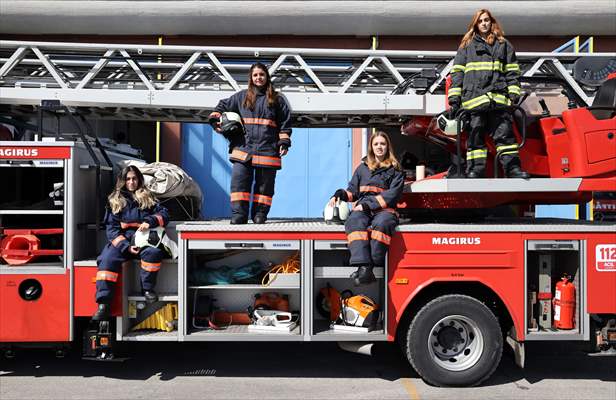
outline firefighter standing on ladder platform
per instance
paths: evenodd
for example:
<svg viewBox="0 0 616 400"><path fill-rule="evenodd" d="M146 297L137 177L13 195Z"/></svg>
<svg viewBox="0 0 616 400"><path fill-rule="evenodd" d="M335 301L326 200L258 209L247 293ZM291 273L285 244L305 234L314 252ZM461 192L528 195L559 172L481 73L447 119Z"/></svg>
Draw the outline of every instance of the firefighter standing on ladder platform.
<svg viewBox="0 0 616 400"><path fill-rule="evenodd" d="M513 46L505 38L499 24L488 10L483 9L476 12L463 39L457 52L451 72L452 84L448 92L448 101L451 108L451 115L455 115L461 107L466 110L470 110L470 129L467 147L467 178L481 178L485 176L487 153L484 135L487 128L494 140L506 177L527 179L530 175L521 169L518 147L512 129L512 114L505 108L510 105L516 105L520 96L519 76L520 70Z"/></svg>
<svg viewBox="0 0 616 400"><path fill-rule="evenodd" d="M385 263L385 257L391 241L392 236L398 223L398 217L395 207L402 193L404 185L404 174L394 154L390 139L385 132L378 131L371 136L369 143L368 155L355 171L347 189L338 189L328 203L333 207L338 199L355 202L353 209L345 225L349 250L351 254L350 264L358 267L357 271L353 272L350 277L357 286L370 283L376 280L373 271L373 267L383 267Z"/></svg>
<svg viewBox="0 0 616 400"><path fill-rule="evenodd" d="M254 223L259 224L265 223L272 203L276 172L281 166L281 157L287 154L288 149L291 145L291 112L286 100L276 92L271 82L267 67L259 62L250 67L248 89L240 91L229 98L221 100L209 119L219 118L223 112L231 111L240 114L245 130L245 135L240 145L232 149L230 159L233 165L230 196L232 213L231 224L245 224L248 220L251 191L254 182L251 216Z"/></svg>
<svg viewBox="0 0 616 400"><path fill-rule="evenodd" d="M97 260L98 268L96 279L96 300L98 308L92 319L96 321L107 319L110 315L110 306L113 296L113 290L120 273L122 262L132 258L141 258L141 269L140 273L142 289L147 302L156 302L158 297L154 290L157 274L160 269L161 262L166 253L161 249L148 246L141 249L131 245L131 239L137 230L141 231L160 226L164 227L168 222L168 211L156 201L153 195L144 185L144 179L140 170L134 166L128 166L122 170L117 179L114 191L108 197L110 207L107 211L105 217L106 231L109 242L104 248Z"/></svg>

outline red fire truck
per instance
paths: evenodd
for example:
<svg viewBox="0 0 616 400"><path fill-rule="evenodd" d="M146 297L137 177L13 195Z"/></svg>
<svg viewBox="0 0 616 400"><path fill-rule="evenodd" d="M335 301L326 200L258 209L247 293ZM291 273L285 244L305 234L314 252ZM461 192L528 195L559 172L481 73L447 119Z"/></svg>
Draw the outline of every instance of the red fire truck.
<svg viewBox="0 0 616 400"><path fill-rule="evenodd" d="M614 223L483 215L479 220L471 211L507 204L547 203L582 203L590 200L593 191L616 191L616 121L613 104L567 110L560 116L545 116L534 122L535 130L520 133L529 144L520 150L525 169L534 174L532 179L446 179L440 174L408 183L399 206L403 219L391 243L386 266L376 270L377 282L357 288L351 286L349 258L343 226L308 220L271 221L264 225L231 225L226 221L191 221L171 224L166 231L179 245L179 259L164 261L158 280L159 301L149 304L141 294L137 269L127 263L121 275L110 322L87 324L95 309L96 255L100 248L94 193L104 192L111 184L109 171L116 160L126 157L79 142L61 141L0 142L0 170L7 189L0 194L0 225L3 229L0 274L0 345L8 357L20 346L45 345L55 348L59 355L84 335L84 354L102 359L111 357L113 342L150 341L335 341L348 350L368 353L370 344L379 341L397 342L412 366L429 383L445 386L477 385L498 367L505 342L513 347L518 364L523 365L525 341L573 340L590 342L596 352L616 347L616 236ZM256 281L212 277L212 271L248 270L257 265L268 274ZM453 211L469 217L457 224L433 217ZM443 144L456 141L430 129L421 131L423 136L437 135ZM430 220L416 219L422 210L430 211ZM48 197L62 188L63 195ZM593 113L608 110L607 116Z"/></svg>

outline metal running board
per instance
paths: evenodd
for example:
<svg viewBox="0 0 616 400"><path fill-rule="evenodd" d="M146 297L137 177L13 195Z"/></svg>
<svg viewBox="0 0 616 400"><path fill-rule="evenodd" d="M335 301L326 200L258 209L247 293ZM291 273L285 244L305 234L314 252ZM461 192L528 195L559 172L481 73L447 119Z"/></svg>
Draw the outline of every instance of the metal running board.
<svg viewBox="0 0 616 400"><path fill-rule="evenodd" d="M165 46L125 44L95 44L48 42L0 41L0 104L10 105L11 112L27 114L44 99L57 99L67 106L80 108L91 119L111 119L203 122L219 100L246 86L248 66L258 61L270 66L273 83L288 99L296 119L294 126L399 124L399 116L437 114L445 108L444 79L451 68L455 51L403 51L279 48ZM571 76L572 64L581 57L616 57L616 53L577 54L569 53L517 53L523 76L558 78L589 105L594 95L593 89L580 86Z"/></svg>

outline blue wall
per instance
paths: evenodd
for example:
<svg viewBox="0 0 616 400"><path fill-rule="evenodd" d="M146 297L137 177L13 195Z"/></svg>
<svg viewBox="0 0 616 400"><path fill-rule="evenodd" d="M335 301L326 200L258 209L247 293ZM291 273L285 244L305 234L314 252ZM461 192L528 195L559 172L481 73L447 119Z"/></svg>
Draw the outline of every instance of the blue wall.
<svg viewBox="0 0 616 400"><path fill-rule="evenodd" d="M287 156L283 157L283 168L277 173L275 193L269 217L320 217L325 203L337 188L345 188L352 174L351 168L352 158L351 150L352 128L331 129L293 129L292 146ZM204 194L203 209L202 213L205 218L230 217L229 191L232 164L228 160L228 148L226 140L220 135L213 132L210 126L205 124L182 124L182 167L200 186Z"/></svg>

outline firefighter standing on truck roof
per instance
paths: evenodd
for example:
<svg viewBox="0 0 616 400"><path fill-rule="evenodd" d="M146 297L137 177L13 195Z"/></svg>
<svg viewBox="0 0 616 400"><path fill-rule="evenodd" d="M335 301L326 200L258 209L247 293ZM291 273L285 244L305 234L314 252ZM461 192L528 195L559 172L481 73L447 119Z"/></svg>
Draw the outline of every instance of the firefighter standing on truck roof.
<svg viewBox="0 0 616 400"><path fill-rule="evenodd" d="M245 130L245 136L240 144L231 150L230 160L233 164L230 199L232 213L231 224L244 224L248 221L251 192L254 183L251 214L253 222L257 224L265 224L272 202L276 172L281 166L281 157L286 155L291 144L291 116L290 109L285 99L275 91L266 66L259 62L250 67L248 89L240 91L229 98L221 100L209 118L219 118L222 112L232 111L240 114ZM221 132L220 127L216 126L216 131Z"/></svg>
<svg viewBox="0 0 616 400"><path fill-rule="evenodd" d="M399 163L395 157L390 138L385 132L378 131L371 136L369 143L368 155L356 169L347 189L338 189L330 200L329 205L333 207L338 199L355 203L351 213L345 224L345 228L350 254L350 264L358 267L357 271L353 272L350 277L357 286L370 283L376 280L373 271L374 266L381 267L385 266L385 257L393 234L398 223L398 217L395 207L402 193L404 184L404 174Z"/></svg>
<svg viewBox="0 0 616 400"><path fill-rule="evenodd" d="M530 175L521 169L518 147L512 129L512 116L506 106L518 104L520 94L519 78L520 70L513 46L504 38L504 34L499 24L488 10L483 9L476 12L463 39L457 52L451 72L452 84L448 92L448 101L451 108L451 115L455 115L460 109L470 110L470 131L467 146L467 178L481 178L485 176L487 153L484 136L486 129L490 132L495 142L497 153L501 153L500 160L507 177L528 179Z"/></svg>
<svg viewBox="0 0 616 400"><path fill-rule="evenodd" d="M110 317L110 306L113 296L113 290L121 269L122 262L132 258L138 258L142 261L140 275L143 294L147 302L156 302L158 297L154 290L157 274L160 269L162 259L166 254L162 249L148 246L141 248L131 245L131 239L137 230L142 231L160 226L164 227L168 222L168 214L166 209L157 202L153 195L144 185L143 174L136 166L128 166L122 170L117 179L114 191L108 196L109 204L105 217L106 231L109 242L104 248L97 260L98 270L96 278L96 300L98 308L92 319L97 320L102 320Z"/></svg>

